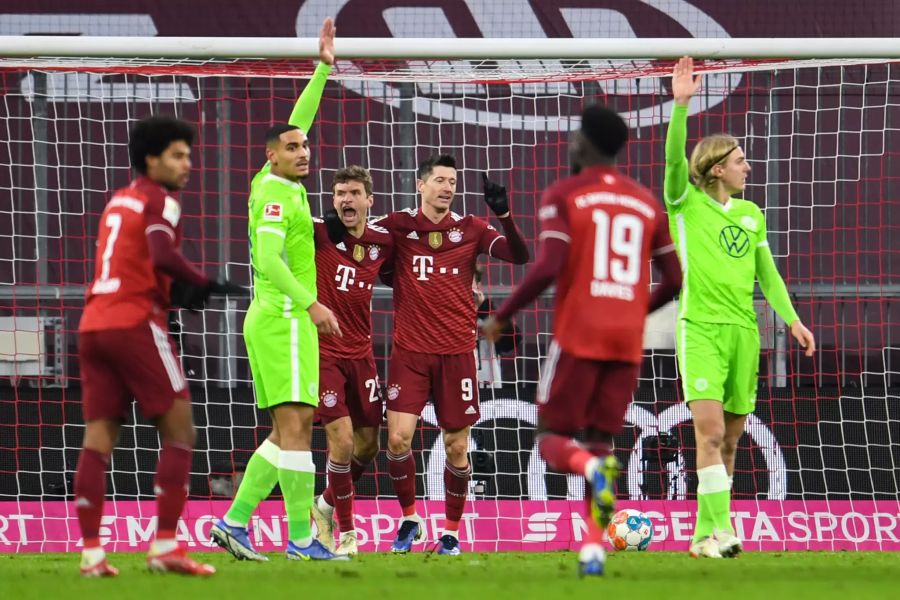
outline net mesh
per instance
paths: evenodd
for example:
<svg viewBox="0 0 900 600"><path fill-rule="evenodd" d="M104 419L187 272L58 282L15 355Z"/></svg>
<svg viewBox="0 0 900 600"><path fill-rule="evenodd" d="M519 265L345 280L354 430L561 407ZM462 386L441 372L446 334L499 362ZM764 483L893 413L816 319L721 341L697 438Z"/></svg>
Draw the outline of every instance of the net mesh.
<svg viewBox="0 0 900 600"><path fill-rule="evenodd" d="M689 145L705 134L728 130L741 139L753 169L746 195L764 208L772 250L802 319L814 329L821 349L814 360L805 359L761 296L757 300L763 347L758 408L738 449L734 488L737 516L748 540L776 547L888 547L900 532L900 392L900 320L896 303L900 280L900 108L893 93L900 79L896 64L730 62L710 63L704 89L691 106ZM0 534L12 540L14 515L28 515L29 545L14 542L11 549L46 549L51 542L77 543L77 529L54 530L53 522L71 520L72 477L82 436L76 333L85 284L91 279L99 215L111 191L129 182L127 135L132 122L153 113L174 114L198 125L192 180L182 194L186 256L205 267L249 285L246 209L249 181L264 159L262 135L272 122L285 121L313 65L308 62L3 61L0 160L0 502L5 508ZM307 184L315 215L329 204L330 176L341 165L362 164L374 173L376 214L416 206L415 171L418 160L439 150L456 154L462 166L454 211L489 218L479 194L481 171L509 185L516 222L533 246L540 191L568 171L567 140L586 101L607 102L628 120L632 138L620 162L627 173L661 194L665 128L671 104L666 61L453 61L342 62L327 87L312 133L314 172ZM555 513L553 501L582 498L579 480L548 472L534 450L535 390L550 337L551 298L548 294L516 318L522 336L514 352L492 360L482 346L481 395L483 420L472 430L473 502L467 511L494 526L491 533L463 533L487 549L552 547L553 538L528 528L536 513L578 531L577 517ZM198 439L190 481L194 515L219 512L218 500L228 500L250 455L268 433L268 418L254 408L249 370L240 331L247 298L197 314L174 315L170 327L179 343L192 390ZM628 469L619 484L619 496L661 516L674 543L687 539L660 503L693 499L696 489L694 440L688 413L680 401L674 353L674 313L669 308L650 321L641 381L616 450ZM158 443L153 427L136 414L112 460L107 514L150 519L154 506L129 502L151 499ZM430 406L415 439L419 497L443 501L443 448ZM375 529L381 515L398 515L383 455L357 485L358 499L377 500L377 511L361 521ZM374 348L382 380L391 345L392 318L389 290L377 288L373 304ZM500 302L525 269L483 259L486 265L485 293ZM320 491L324 485L324 434L313 436ZM183 535L205 541L199 525Z"/></svg>

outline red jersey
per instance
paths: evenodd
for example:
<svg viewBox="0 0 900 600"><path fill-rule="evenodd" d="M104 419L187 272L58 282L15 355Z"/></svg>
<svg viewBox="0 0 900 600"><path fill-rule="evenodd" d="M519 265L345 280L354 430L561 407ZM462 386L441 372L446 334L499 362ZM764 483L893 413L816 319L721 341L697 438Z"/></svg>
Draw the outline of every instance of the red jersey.
<svg viewBox="0 0 900 600"><path fill-rule="evenodd" d="M391 232L394 240L394 280L395 342L402 350L431 354L458 354L475 351L477 309L474 303L472 288L475 260L479 254L489 254L493 243L504 237L484 220L470 215L463 216L450 212L437 224L430 222L417 208L390 213L376 223Z"/></svg>
<svg viewBox="0 0 900 600"><path fill-rule="evenodd" d="M169 276L155 270L151 260L147 237L150 232L161 230L170 235L177 249L181 242L181 205L166 188L145 177L138 177L130 185L115 192L101 215L96 249L95 276L86 293L86 303L79 327L79 331L90 331L129 328L151 319L165 325L167 318L171 280Z"/></svg>
<svg viewBox="0 0 900 600"><path fill-rule="evenodd" d="M392 238L388 231L376 225L367 225L362 236L358 239L347 233L342 243L336 246L329 240L325 224L317 219L314 226L316 248L317 290L317 300L334 312L344 337L324 336L319 337L320 354L332 357L358 359L372 354L371 335L371 302L373 286L383 263L390 258L393 246Z"/></svg>
<svg viewBox="0 0 900 600"><path fill-rule="evenodd" d="M564 351L578 357L639 363L642 356L643 334L650 293L650 260L652 256L672 249L672 242L658 201L648 190L613 167L593 167L555 183L545 191L539 212L542 238L557 237L570 242L567 262L557 279L554 331L554 339Z"/></svg>

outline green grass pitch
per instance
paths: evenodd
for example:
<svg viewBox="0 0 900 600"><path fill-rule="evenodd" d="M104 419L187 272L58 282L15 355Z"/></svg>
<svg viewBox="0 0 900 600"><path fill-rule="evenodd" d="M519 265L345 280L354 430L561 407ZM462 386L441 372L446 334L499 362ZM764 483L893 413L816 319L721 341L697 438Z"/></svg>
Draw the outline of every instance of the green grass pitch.
<svg viewBox="0 0 900 600"><path fill-rule="evenodd" d="M517 600L588 599L594 600L648 598L664 600L746 599L759 598L768 600L833 599L851 600L900 598L900 553L847 552L747 553L734 560L695 560L682 553L631 553L610 555L605 577L577 579L577 554L564 552L476 554L448 557L418 553L402 556L366 553L347 563L320 563L289 561L273 553L268 563L237 562L223 552L193 554L215 565L219 573L207 580L147 573L143 553L112 554L109 561L121 570L118 579L85 580L78 576L78 554L40 554L0 555L0 597L10 600L47 599L179 600L292 598L315 600L447 599L462 600L513 598Z"/></svg>

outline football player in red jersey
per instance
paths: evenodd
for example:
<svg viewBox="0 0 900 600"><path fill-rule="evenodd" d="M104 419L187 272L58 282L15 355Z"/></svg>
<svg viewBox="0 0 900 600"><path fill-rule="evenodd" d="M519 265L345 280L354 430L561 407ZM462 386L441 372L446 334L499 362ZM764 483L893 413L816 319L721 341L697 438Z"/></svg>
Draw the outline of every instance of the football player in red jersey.
<svg viewBox="0 0 900 600"><path fill-rule="evenodd" d="M457 187L456 160L450 155L439 155L419 165L417 186L421 197L421 208L394 212L375 223L391 231L394 241L394 343L389 367L387 397L388 451L389 471L403 514L392 552L408 553L413 542L424 538L424 523L417 513L415 494L416 465L410 449L418 420L430 394L433 399L447 457L444 473L446 517L438 554L459 555L458 531L472 470L468 460L468 431L479 419L477 375L475 360L476 308L472 300L473 269L480 253L520 265L529 260L529 251L511 217L506 189L483 178L485 201L498 218L505 235L499 233L485 221L472 215L463 216L450 211Z"/></svg>
<svg viewBox="0 0 900 600"><path fill-rule="evenodd" d="M214 567L192 561L175 540L176 526L186 499L193 445L195 440L188 386L167 328L172 281L182 282L183 298L191 308L200 308L210 294L236 293L244 289L223 280L211 280L184 259L179 250L182 236L180 204L174 194L186 184L191 166L190 154L194 131L189 124L169 117L152 117L136 123L129 140L130 160L138 176L126 187L115 192L101 215L94 278L87 291L85 308L79 326L79 352L85 433L74 482L76 511L84 542L80 572L85 576L115 576L119 572L106 561L99 534L106 487L106 471L123 422L130 410L131 398L135 398L142 413L154 423L162 440L154 486L157 498L158 520L156 537L151 545L147 560L150 570L206 576L215 573Z"/></svg>
<svg viewBox="0 0 900 600"><path fill-rule="evenodd" d="M585 575L601 575L605 560L601 537L613 514L615 497L613 487L620 466L612 453L613 436L623 429L624 417L639 377L645 316L673 299L681 287L682 274L659 201L645 188L616 169L615 158L627 141L628 127L614 110L592 105L583 111L581 129L574 135L571 150L574 175L558 181L545 190L538 215L541 226L539 255L523 281L482 330L487 338L496 339L511 316L555 282L556 294L553 338L538 389L539 415L537 433L541 455L555 471L584 475L591 514L588 538L580 553L580 572ZM662 273L662 282L650 293L650 262L652 257ZM585 430L586 445L573 439L577 432Z"/></svg>
<svg viewBox="0 0 900 600"><path fill-rule="evenodd" d="M313 504L312 514L317 524L319 541L334 551L332 518L336 517L341 534L337 555L356 555L357 541L353 511L353 486L374 459L379 449L379 431L383 416L383 406L371 339L371 300L376 277L384 264L390 263L393 241L387 229L367 223L368 212L373 203L373 186L370 172L361 166L349 166L335 171L332 184L334 207L315 223L317 286L320 301L331 307L341 325L343 337L324 336L320 338L319 389L318 417L324 425L328 448L328 486Z"/></svg>

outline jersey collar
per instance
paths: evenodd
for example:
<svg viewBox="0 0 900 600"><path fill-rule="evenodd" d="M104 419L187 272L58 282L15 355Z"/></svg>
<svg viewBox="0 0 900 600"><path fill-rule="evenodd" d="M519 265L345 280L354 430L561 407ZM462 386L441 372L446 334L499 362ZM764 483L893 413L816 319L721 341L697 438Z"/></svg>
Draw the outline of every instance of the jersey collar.
<svg viewBox="0 0 900 600"><path fill-rule="evenodd" d="M720 203L704 192L708 202L724 212L729 212L733 206L733 199L729 197L728 201L724 204Z"/></svg>
<svg viewBox="0 0 900 600"><path fill-rule="evenodd" d="M303 185L298 182L294 182L282 177L275 174L270 171L270 172L265 175L262 182L273 180L277 181L298 190L303 189Z"/></svg>

